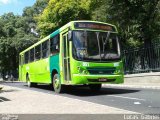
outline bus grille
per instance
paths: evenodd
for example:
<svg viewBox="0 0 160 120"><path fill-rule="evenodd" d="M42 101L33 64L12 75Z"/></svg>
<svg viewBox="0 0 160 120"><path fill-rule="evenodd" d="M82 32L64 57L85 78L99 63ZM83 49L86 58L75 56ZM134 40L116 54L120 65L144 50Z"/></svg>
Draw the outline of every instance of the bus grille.
<svg viewBox="0 0 160 120"><path fill-rule="evenodd" d="M91 74L102 74L100 75L105 74L114 74L115 70L115 68L88 68L88 72Z"/></svg>

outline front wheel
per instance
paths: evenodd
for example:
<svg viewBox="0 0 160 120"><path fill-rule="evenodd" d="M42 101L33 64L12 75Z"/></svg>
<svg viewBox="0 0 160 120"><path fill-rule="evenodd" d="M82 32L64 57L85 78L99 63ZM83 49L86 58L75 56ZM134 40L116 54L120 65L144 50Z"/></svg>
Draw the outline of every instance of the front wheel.
<svg viewBox="0 0 160 120"><path fill-rule="evenodd" d="M58 74L54 74L53 78L52 82L53 80L52 84L53 84L54 91L57 93L62 93L64 90L64 85L62 85Z"/></svg>
<svg viewBox="0 0 160 120"><path fill-rule="evenodd" d="M89 84L89 88L93 91L96 92L100 91L100 90L102 86L102 84Z"/></svg>

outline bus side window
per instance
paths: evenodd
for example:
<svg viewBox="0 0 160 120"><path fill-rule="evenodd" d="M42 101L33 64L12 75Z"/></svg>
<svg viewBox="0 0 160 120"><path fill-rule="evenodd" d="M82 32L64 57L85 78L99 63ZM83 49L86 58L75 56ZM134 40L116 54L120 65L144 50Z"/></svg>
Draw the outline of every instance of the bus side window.
<svg viewBox="0 0 160 120"><path fill-rule="evenodd" d="M39 60L41 57L41 44L35 47L35 60Z"/></svg>
<svg viewBox="0 0 160 120"><path fill-rule="evenodd" d="M54 36L56 37L51 38L50 43L50 49L51 55L53 55L59 53L59 35Z"/></svg>
<svg viewBox="0 0 160 120"><path fill-rule="evenodd" d="M34 49L33 47L30 51L30 62L34 61Z"/></svg>
<svg viewBox="0 0 160 120"><path fill-rule="evenodd" d="M24 55L24 62L25 64L29 63L29 51L27 51Z"/></svg>
<svg viewBox="0 0 160 120"><path fill-rule="evenodd" d="M42 43L42 58L47 58L49 55L49 40L48 40Z"/></svg>

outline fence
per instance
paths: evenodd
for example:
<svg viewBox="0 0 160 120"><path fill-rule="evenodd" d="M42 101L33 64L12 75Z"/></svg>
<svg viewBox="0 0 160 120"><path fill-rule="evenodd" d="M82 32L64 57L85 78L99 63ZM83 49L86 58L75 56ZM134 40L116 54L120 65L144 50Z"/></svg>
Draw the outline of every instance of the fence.
<svg viewBox="0 0 160 120"><path fill-rule="evenodd" d="M146 48L138 48L130 50L127 50L123 51L124 60L124 64L125 74L133 74L138 73L155 72L160 72L160 45L157 45L157 46Z"/></svg>

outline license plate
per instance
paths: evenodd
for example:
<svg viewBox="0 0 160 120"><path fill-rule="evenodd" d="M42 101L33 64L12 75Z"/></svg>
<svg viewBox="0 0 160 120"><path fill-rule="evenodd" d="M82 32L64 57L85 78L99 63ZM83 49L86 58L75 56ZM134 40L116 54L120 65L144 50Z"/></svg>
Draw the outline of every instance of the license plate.
<svg viewBox="0 0 160 120"><path fill-rule="evenodd" d="M107 82L107 79L105 78L99 78L99 80L98 78L99 82Z"/></svg>

